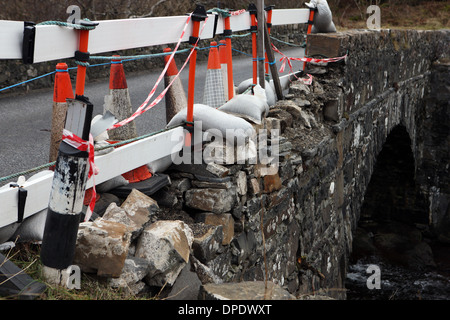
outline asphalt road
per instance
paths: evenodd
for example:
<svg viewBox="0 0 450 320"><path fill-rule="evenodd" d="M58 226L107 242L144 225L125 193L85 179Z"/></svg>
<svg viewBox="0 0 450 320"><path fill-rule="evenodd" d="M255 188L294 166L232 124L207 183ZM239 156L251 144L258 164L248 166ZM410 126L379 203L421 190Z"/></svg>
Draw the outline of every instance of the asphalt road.
<svg viewBox="0 0 450 320"><path fill-rule="evenodd" d="M18 96L0 96L0 178L15 173L48 163L53 97L53 88L44 91L34 92ZM133 110L137 109L147 97L162 70L156 70L145 74L127 74L127 81ZM140 135L163 129L166 123L165 116L165 100L161 102L135 120L138 134ZM103 113L104 96L109 93L108 80L86 83L85 94L94 105L94 115ZM252 77L252 58L243 55L233 58L233 72L236 86L242 81ZM207 66L205 61L197 61L197 75L196 80L195 103L201 103ZM288 56L297 57L304 56L303 48L290 48L283 50ZM188 64L180 76L187 95ZM164 81L161 81L153 99L164 89ZM293 65L298 70L301 66L301 62ZM277 64L279 65L278 59L280 55L276 55ZM92 67L88 72L95 72Z"/></svg>

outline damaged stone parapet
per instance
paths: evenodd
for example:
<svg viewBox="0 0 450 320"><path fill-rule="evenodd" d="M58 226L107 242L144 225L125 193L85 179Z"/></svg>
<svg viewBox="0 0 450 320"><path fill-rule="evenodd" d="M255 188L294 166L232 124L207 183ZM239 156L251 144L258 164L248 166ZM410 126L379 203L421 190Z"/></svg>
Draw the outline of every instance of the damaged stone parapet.
<svg viewBox="0 0 450 320"><path fill-rule="evenodd" d="M308 53L312 55L326 54L321 48L326 46L329 55L349 54L346 62L307 66L314 78L309 86L300 81L293 81L285 98L272 106L263 122L253 128L267 130L267 139L263 144L257 143L252 150L270 155L277 151L277 164L254 162L248 153L242 162L232 162L172 165L166 172L172 183L148 197L136 191L122 204L113 204L101 219L111 218L115 223L123 225L122 241L129 250L126 258L118 254L116 265L122 264L122 272L111 278L112 286L130 288L135 294L144 292L174 299L208 298L226 290L231 297L249 282L263 283L266 279L283 297L292 298L330 297L345 299L345 276L363 200L379 153L392 129L400 125L405 127L411 138L418 179L424 167L429 181L448 181L448 166L432 164L433 155L439 155L438 160L441 165L446 159L444 150L448 150L446 124L435 125L438 117L448 117L448 105L433 88L440 88L448 78L441 66L432 68L432 60L449 51L439 39L448 37L449 31L434 32L384 30L380 31L351 31L334 35L312 35L308 40ZM448 208L448 193L442 184L424 184L424 190L434 202L434 215L445 220L445 215L438 215L438 208ZM214 140L216 152L229 159L241 151ZM133 209L126 204L138 202L132 198L148 199ZM106 274L101 267L94 265L85 270ZM80 244L87 242L80 233ZM130 209L144 214L132 215ZM434 86L428 81L435 75ZM438 135L440 144L433 140Z"/></svg>

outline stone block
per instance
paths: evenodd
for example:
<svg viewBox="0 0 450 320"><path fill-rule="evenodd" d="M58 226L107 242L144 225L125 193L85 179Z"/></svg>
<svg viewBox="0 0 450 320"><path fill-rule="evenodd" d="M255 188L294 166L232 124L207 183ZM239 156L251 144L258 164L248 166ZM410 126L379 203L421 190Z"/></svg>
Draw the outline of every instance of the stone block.
<svg viewBox="0 0 450 320"><path fill-rule="evenodd" d="M234 220L231 214L226 213L222 214L206 213L199 213L196 217L196 221L205 223L206 224L216 226L222 226L223 236L222 245L228 245L234 237Z"/></svg>
<svg viewBox="0 0 450 320"><path fill-rule="evenodd" d="M218 214L227 212L231 211L235 201L233 193L234 188L228 189L215 189L207 188L205 189L192 189L187 191L185 195L186 205L191 208L198 209L204 211L211 211Z"/></svg>
<svg viewBox="0 0 450 320"><path fill-rule="evenodd" d="M240 195L245 195L247 192L247 176L245 172L244 171L240 171L237 175L236 177L237 193Z"/></svg>
<svg viewBox="0 0 450 320"><path fill-rule="evenodd" d="M116 203L111 203L106 210L103 216L103 219L106 220L119 223L125 225L131 234L131 242L139 235L143 228L143 224L138 225L132 220L130 218L126 211L122 207L118 207ZM148 217L146 221L148 221Z"/></svg>
<svg viewBox="0 0 450 320"><path fill-rule="evenodd" d="M269 111L268 116L269 117L276 118L280 120L281 129L280 133L284 132L286 128L288 128L292 127L293 119L292 115L287 111L279 108L274 108Z"/></svg>
<svg viewBox="0 0 450 320"><path fill-rule="evenodd" d="M192 247L194 255L197 258L203 263L207 263L207 262L215 257L222 245L223 239L223 226L221 225L217 226L205 225L202 223L198 223L207 227L201 229L207 229L200 232L196 232L195 227L193 227L194 235L194 239Z"/></svg>
<svg viewBox="0 0 450 320"><path fill-rule="evenodd" d="M325 103L323 111L324 119L328 121L332 121L337 122L340 120L339 113L339 100L335 99L336 100L330 100Z"/></svg>
<svg viewBox="0 0 450 320"><path fill-rule="evenodd" d="M113 288L125 288L129 290L132 294L137 295L141 291L144 284L141 280L147 275L148 271L149 263L144 259L133 257L128 257L125 261L124 266L121 273L119 278L108 279L108 285Z"/></svg>
<svg viewBox="0 0 450 320"><path fill-rule="evenodd" d="M202 284L199 278L196 273L191 271L191 262L189 261L180 273L170 291L167 296L166 300L196 300L198 297L199 291Z"/></svg>
<svg viewBox="0 0 450 320"><path fill-rule="evenodd" d="M255 178L250 178L248 182L248 188L250 195L256 195L260 194L261 190L259 180Z"/></svg>
<svg viewBox="0 0 450 320"><path fill-rule="evenodd" d="M280 109L284 110L290 113L292 116L294 120L298 120L302 115L301 114L302 110L301 108L298 104L291 100L282 100L277 102L276 107ZM309 101L305 100L307 103L309 103Z"/></svg>
<svg viewBox="0 0 450 320"><path fill-rule="evenodd" d="M337 57L341 56L345 53L342 46L347 36L341 33L319 33L317 34L309 34L307 37L307 46L306 50L307 50L309 56L322 55L328 57Z"/></svg>
<svg viewBox="0 0 450 320"><path fill-rule="evenodd" d="M130 219L138 225L142 225L146 223L151 215L156 211L159 207L156 201L150 197L144 194L136 189L133 189L121 206L127 213Z"/></svg>
<svg viewBox="0 0 450 320"><path fill-rule="evenodd" d="M150 225L144 230L137 243L135 256L144 259L149 262L149 271L144 280L151 286L156 286L173 285L178 275L188 261L193 240L193 235L192 231L187 224L179 220L161 220Z"/></svg>
<svg viewBox="0 0 450 320"><path fill-rule="evenodd" d="M122 271L127 256L131 238L131 235L127 227L121 223L105 220L101 218L91 222L80 223L78 232L77 241L74 259L74 264L78 265L83 272L97 272L97 275L109 277L119 277Z"/></svg>
<svg viewBox="0 0 450 320"><path fill-rule="evenodd" d="M282 186L282 182L277 172L276 174L264 176L264 192L266 193L270 193L274 191L279 190Z"/></svg>
<svg viewBox="0 0 450 320"><path fill-rule="evenodd" d="M206 170L213 174L215 176L219 178L222 178L227 176L229 172L229 169L223 166L212 162L213 163L209 163L206 167Z"/></svg>
<svg viewBox="0 0 450 320"><path fill-rule="evenodd" d="M243 281L245 282L234 283L210 284L206 284L202 286L200 291L199 300L295 300L295 296L292 295L287 291L270 281L267 282L267 289L265 281Z"/></svg>

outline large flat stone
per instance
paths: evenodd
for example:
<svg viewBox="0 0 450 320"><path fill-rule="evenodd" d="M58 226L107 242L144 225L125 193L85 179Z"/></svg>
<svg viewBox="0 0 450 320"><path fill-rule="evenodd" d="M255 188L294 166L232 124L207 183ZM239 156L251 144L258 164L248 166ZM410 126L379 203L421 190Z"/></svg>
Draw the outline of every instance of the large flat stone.
<svg viewBox="0 0 450 320"><path fill-rule="evenodd" d="M74 264L78 265L83 272L97 272L97 275L116 278L120 276L127 256L130 243L131 235L127 226L121 223L105 220L100 218L92 222L81 223L79 227L75 254L74 259Z"/></svg>
<svg viewBox="0 0 450 320"><path fill-rule="evenodd" d="M265 281L246 281L248 282L212 284L212 283L202 285L199 296L199 300L295 300L295 297L287 291L270 281L267 282L267 290L265 287Z"/></svg>
<svg viewBox="0 0 450 320"><path fill-rule="evenodd" d="M234 204L234 198L231 190L235 189L218 189L206 188L204 189L192 189L187 191L185 197L186 201L186 205L192 208L216 213L220 214L221 213L229 212L232 208Z"/></svg>

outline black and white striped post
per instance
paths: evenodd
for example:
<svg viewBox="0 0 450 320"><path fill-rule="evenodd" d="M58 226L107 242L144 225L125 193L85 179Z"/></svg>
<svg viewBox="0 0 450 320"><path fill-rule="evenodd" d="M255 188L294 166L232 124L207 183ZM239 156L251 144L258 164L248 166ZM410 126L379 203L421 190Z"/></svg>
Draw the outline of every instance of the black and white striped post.
<svg viewBox="0 0 450 320"><path fill-rule="evenodd" d="M80 150L70 145L63 140L60 145L56 162L41 250L41 260L44 266L43 275L50 283L68 286L69 272L74 257L79 224L82 217L82 212L87 180L89 175L89 152ZM75 99L67 99L68 107L66 115L65 129L85 141L89 141L93 107L88 98L84 96L84 92L87 63L90 55L88 51L89 30L99 24L88 21L80 21L79 40L79 50L75 52L75 58L78 62L75 95Z"/></svg>
<svg viewBox="0 0 450 320"><path fill-rule="evenodd" d="M64 285L69 275L65 270L72 265L76 244L79 223L82 218L83 203L89 169L88 151L80 151L63 141L60 145L55 168L47 215L41 250L41 260L44 266L43 275L49 283ZM90 126L93 110L93 106L86 97L77 96L76 99L68 99L68 107L65 128L85 140L89 140Z"/></svg>

